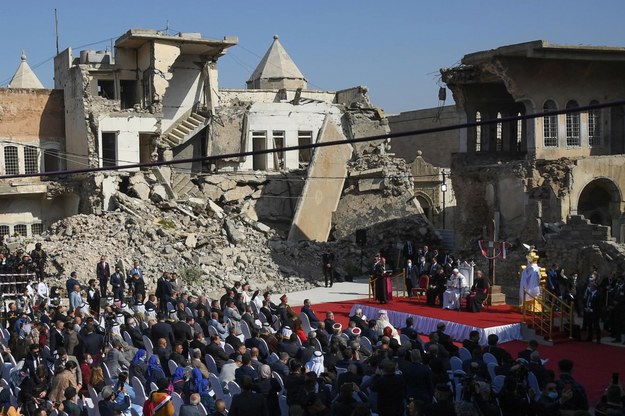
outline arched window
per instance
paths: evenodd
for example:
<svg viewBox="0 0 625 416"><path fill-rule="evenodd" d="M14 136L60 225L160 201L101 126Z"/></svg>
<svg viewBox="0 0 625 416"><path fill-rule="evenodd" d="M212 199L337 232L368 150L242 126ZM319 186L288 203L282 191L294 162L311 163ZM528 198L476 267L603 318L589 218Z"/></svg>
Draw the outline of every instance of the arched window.
<svg viewBox="0 0 625 416"><path fill-rule="evenodd" d="M581 145L580 132L580 117L579 112L566 112L566 142L567 146L575 147ZM566 108L568 110L573 110L579 107L577 101L571 100L567 103Z"/></svg>
<svg viewBox="0 0 625 416"><path fill-rule="evenodd" d="M18 150L16 146L4 146L5 168L5 175L15 175L19 173Z"/></svg>
<svg viewBox="0 0 625 416"><path fill-rule="evenodd" d="M557 115L553 115L547 115L543 116L543 145L546 147L558 147L558 124ZM543 108L543 112L548 112L557 110L556 103L552 100L547 100L544 104Z"/></svg>
<svg viewBox="0 0 625 416"><path fill-rule="evenodd" d="M502 151L503 149L503 129L502 122L498 121L496 125L496 151ZM500 112L498 112L496 116L498 120L501 120L502 116Z"/></svg>
<svg viewBox="0 0 625 416"><path fill-rule="evenodd" d="M516 130L516 147L517 151L521 151L522 145L523 129L523 125L525 121L523 120L518 119L517 121ZM517 113L517 117L521 117L522 116L521 112Z"/></svg>
<svg viewBox="0 0 625 416"><path fill-rule="evenodd" d="M588 117L588 121L589 133L588 140L589 146L601 146L601 110L599 109L589 110ZM598 105L598 101L594 100L590 102L590 105Z"/></svg>
<svg viewBox="0 0 625 416"><path fill-rule="evenodd" d="M482 134L481 125L477 125L475 131L476 131L475 144L475 149L476 153L481 151L482 138ZM480 123L481 121L481 114L478 110L478 112L476 112L475 119L476 123Z"/></svg>

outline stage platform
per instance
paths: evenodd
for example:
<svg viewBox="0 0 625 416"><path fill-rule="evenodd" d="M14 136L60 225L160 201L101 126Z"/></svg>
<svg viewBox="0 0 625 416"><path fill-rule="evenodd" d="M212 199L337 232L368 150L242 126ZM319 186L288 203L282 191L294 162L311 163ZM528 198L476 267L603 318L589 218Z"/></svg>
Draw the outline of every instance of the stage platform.
<svg viewBox="0 0 625 416"><path fill-rule="evenodd" d="M485 308L479 313L446 310L439 307L431 307L424 304L423 297L419 302L414 298L396 298L387 304L381 305L376 302L367 300L353 301L349 315L353 315L356 308L360 307L369 320L377 318L379 310L386 310L390 321L397 329L405 326L406 318L413 316L414 326L419 333L426 335L437 330L437 324L442 321L446 323L446 328L445 332L451 336L453 340L460 342L468 338L471 331L476 330L480 332L480 341L482 345L486 345L488 335L495 334L499 336L499 343L522 339L521 332L522 315L514 310L512 306L506 305L492 306Z"/></svg>

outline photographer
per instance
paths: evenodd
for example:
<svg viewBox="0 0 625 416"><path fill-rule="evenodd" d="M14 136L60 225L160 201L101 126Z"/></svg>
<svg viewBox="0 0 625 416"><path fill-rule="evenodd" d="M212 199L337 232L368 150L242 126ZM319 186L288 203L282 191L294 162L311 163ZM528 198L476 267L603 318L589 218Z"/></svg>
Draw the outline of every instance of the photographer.
<svg viewBox="0 0 625 416"><path fill-rule="evenodd" d="M483 381L479 381L472 377L467 377L462 380L462 399L456 403L456 413L460 416L500 416L500 411L494 398L491 393L491 387L489 383Z"/></svg>
<svg viewBox="0 0 625 416"><path fill-rule="evenodd" d="M612 378L612 383L606 388L605 392L600 401L595 407L595 416L625 416L625 394L619 382L619 373L613 373Z"/></svg>
<svg viewBox="0 0 625 416"><path fill-rule="evenodd" d="M555 382L548 382L544 388L540 398L535 405L536 416L559 416L561 413L561 406L573 397L573 391L570 389L563 391L561 396L558 392L557 386Z"/></svg>

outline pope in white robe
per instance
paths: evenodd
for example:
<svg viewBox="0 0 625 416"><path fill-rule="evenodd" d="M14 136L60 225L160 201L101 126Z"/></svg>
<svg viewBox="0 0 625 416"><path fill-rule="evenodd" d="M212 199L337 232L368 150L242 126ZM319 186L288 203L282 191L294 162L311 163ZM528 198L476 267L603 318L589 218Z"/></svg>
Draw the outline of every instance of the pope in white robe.
<svg viewBox="0 0 625 416"><path fill-rule="evenodd" d="M459 271L458 269L453 269L452 273L447 281L447 288L443 295L443 309L460 309L460 301L462 289L465 285L466 279Z"/></svg>

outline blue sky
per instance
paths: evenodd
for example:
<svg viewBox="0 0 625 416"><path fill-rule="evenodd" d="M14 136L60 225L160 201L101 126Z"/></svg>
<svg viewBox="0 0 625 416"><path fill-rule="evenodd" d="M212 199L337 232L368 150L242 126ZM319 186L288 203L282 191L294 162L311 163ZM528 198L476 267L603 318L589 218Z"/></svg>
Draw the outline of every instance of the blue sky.
<svg viewBox="0 0 625 416"><path fill-rule="evenodd" d="M131 28L165 29L168 21L172 32L201 32L205 38L221 39L227 35L239 37L239 45L230 49L218 63L221 88L242 88L272 41L272 35L278 34L283 45L309 81L309 88L336 90L358 85L367 85L372 102L390 114L438 105L439 69L456 65L465 54L509 44L541 39L560 44L625 46L623 19L625 15L625 0L610 0L593 2L573 0L523 1L414 0L381 2L365 0L318 1L178 0L81 1L75 0L5 0L0 3L0 22L4 35L0 39L0 86L6 86L19 63L22 49L26 51L29 63L46 87L53 87L53 58L55 54L54 8L59 12L60 50L72 46L75 57L81 49L107 49L112 41ZM448 104L453 100L448 93Z"/></svg>

